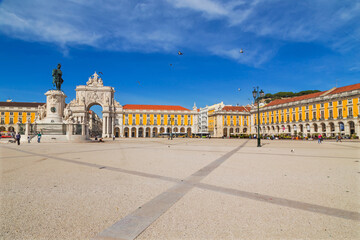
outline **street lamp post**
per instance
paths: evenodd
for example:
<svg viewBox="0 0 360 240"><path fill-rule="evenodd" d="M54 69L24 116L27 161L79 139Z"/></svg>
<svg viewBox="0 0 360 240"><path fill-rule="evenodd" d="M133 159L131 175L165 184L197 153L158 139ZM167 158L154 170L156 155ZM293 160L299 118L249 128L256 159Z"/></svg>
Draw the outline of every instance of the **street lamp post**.
<svg viewBox="0 0 360 240"><path fill-rule="evenodd" d="M259 91L259 87L258 86L253 90L252 94L253 92L254 101L257 102L257 134L257 147L261 147L260 132L260 119L259 102L260 98L264 97L264 93L263 90Z"/></svg>
<svg viewBox="0 0 360 240"><path fill-rule="evenodd" d="M170 137L172 141L173 139L172 131L173 129L173 125L174 117L170 117L170 125L171 125L170 129L171 127L170 132Z"/></svg>

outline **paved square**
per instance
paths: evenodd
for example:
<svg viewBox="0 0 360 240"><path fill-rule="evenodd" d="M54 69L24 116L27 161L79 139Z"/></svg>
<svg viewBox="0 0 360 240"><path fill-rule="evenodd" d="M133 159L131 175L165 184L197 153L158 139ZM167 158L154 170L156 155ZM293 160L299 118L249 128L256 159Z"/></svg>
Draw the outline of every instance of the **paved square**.
<svg viewBox="0 0 360 240"><path fill-rule="evenodd" d="M240 139L176 139L172 141L165 139L123 139L102 143L24 143L19 146L12 144L0 144L1 170L1 220L0 239L7 239L293 239L360 239L360 157L359 142L326 142L319 144L313 141L264 141L263 148L257 148L254 140Z"/></svg>

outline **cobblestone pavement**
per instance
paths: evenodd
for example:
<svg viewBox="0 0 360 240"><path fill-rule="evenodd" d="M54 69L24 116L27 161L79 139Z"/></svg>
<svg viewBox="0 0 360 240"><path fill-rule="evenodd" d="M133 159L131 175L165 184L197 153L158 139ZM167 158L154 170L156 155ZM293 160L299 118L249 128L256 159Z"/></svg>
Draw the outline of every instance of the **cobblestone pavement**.
<svg viewBox="0 0 360 240"><path fill-rule="evenodd" d="M325 142L319 145L314 141L263 141L263 148L257 148L255 140L237 139L121 139L102 143L24 143L19 146L12 144L0 144L1 171L0 194L1 199L0 212L0 239L360 239L360 142Z"/></svg>

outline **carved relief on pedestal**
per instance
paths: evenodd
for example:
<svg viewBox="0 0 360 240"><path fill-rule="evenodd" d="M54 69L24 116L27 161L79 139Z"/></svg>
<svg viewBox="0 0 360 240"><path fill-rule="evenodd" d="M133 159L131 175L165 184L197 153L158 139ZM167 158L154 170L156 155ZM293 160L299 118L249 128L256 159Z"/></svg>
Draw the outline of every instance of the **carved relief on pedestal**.
<svg viewBox="0 0 360 240"><path fill-rule="evenodd" d="M59 101L59 99L55 96L50 96L48 103L52 105L54 105L58 103Z"/></svg>
<svg viewBox="0 0 360 240"><path fill-rule="evenodd" d="M43 106L38 106L38 120L43 120L45 118L46 114L46 105L41 105Z"/></svg>

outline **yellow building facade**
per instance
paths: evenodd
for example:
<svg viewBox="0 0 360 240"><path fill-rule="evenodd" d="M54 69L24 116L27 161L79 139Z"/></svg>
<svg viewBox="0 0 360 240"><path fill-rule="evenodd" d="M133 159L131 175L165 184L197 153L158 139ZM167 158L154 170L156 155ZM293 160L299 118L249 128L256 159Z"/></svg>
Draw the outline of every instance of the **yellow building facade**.
<svg viewBox="0 0 360 240"><path fill-rule="evenodd" d="M260 132L264 135L278 135L282 134L296 136L314 136L320 134L327 137L334 137L337 135L347 136L354 135L359 135L359 110L360 84L345 86L346 87L334 88L326 91L285 99L278 99L271 102L267 105L260 108ZM251 112L253 129L252 134L257 134L257 110L254 108Z"/></svg>
<svg viewBox="0 0 360 240"><path fill-rule="evenodd" d="M120 136L133 138L140 137L147 137L166 136L171 134L175 136L185 136L189 137L196 132L196 127L195 129L197 110L190 110L180 106L156 105L133 105L129 104L123 106L122 117L122 123L119 122L115 127L115 136Z"/></svg>
<svg viewBox="0 0 360 240"><path fill-rule="evenodd" d="M209 132L212 137L228 137L240 135L249 133L250 129L251 116L250 113L251 108L242 106L227 106L221 105L216 108L208 110L209 128Z"/></svg>
<svg viewBox="0 0 360 240"><path fill-rule="evenodd" d="M37 116L38 106L44 105L44 103L19 102L0 102L0 131L9 131L14 132L19 124L24 124L27 122L34 123Z"/></svg>

